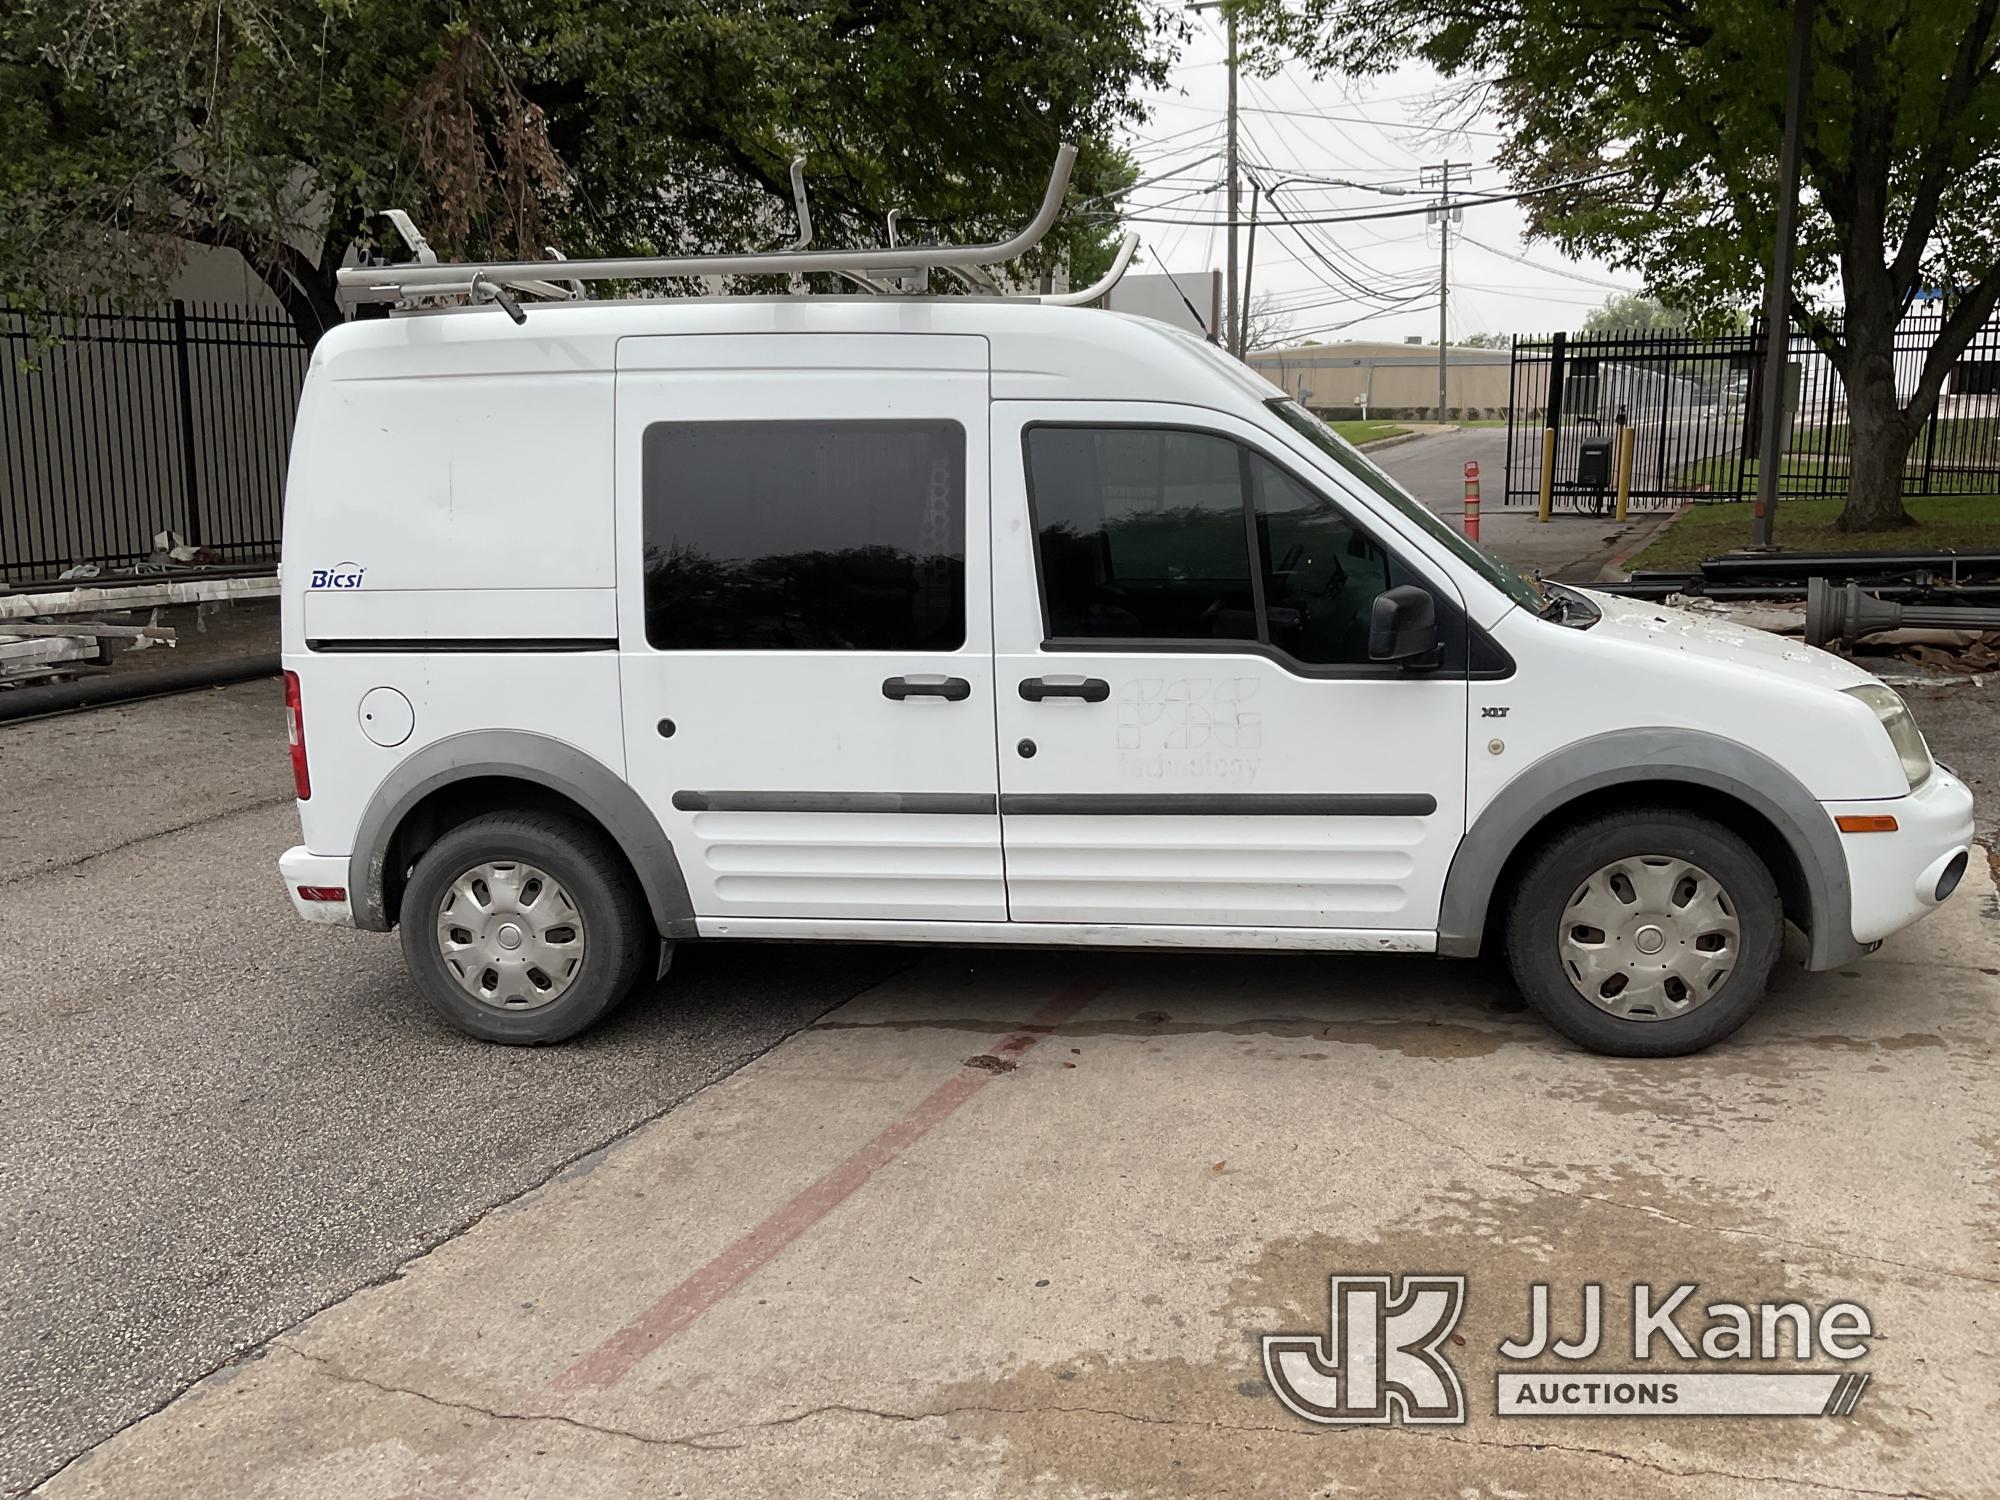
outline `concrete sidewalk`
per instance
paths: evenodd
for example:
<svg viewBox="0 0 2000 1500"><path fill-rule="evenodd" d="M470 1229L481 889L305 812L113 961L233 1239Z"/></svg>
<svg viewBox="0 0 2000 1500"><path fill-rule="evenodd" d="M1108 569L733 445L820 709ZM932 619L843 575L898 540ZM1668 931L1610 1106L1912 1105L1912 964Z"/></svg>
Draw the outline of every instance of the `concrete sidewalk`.
<svg viewBox="0 0 2000 1500"><path fill-rule="evenodd" d="M945 954L883 984L682 1106L216 1376L73 1465L45 1488L50 1497L686 1495L1584 1495L1992 1494L2000 1317L2000 1113L1994 888L1981 859L1950 907L1848 971L1786 975L1768 1006L1735 1041L1704 1057L1640 1065L1578 1054L1522 1013L1491 969L1414 959L1150 955ZM1500 1419L1493 1414L1497 1341L1525 1330L1528 1285L1552 1280L1561 1327L1573 1327L1579 1282L1700 1282L1701 1297L1864 1303L1878 1328L1866 1400L1849 1419ZM1472 1414L1466 1426L1318 1429L1284 1411L1264 1384L1260 1335L1326 1329L1329 1274L1464 1272L1471 1290L1453 1348Z"/></svg>
<svg viewBox="0 0 2000 1500"><path fill-rule="evenodd" d="M1601 581L1619 559L1636 551L1672 519L1671 513L1640 514L1621 524L1614 518L1561 513L1542 523L1532 510L1504 509L1506 429L1459 427L1371 452L1369 456L1454 528L1462 529L1464 508L1464 464L1477 461L1482 471L1481 544L1514 566L1562 581L1583 584Z"/></svg>

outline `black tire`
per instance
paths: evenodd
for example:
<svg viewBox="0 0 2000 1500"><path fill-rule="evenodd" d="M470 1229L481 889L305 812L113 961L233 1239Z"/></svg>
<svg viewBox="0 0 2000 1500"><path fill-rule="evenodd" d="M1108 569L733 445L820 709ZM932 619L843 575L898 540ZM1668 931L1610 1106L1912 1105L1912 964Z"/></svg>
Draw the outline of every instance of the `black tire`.
<svg viewBox="0 0 2000 1500"><path fill-rule="evenodd" d="M450 829L421 855L402 895L399 922L406 965L433 1011L459 1030L482 1040L513 1045L542 1045L566 1040L600 1019L629 994L641 973L653 925L619 855L600 834L569 819L543 813L497 813L478 817ZM527 1009L509 1009L474 998L461 983L440 948L439 917L445 896L460 876L485 864L521 863L545 872L568 896L582 922L583 954L556 998Z"/></svg>
<svg viewBox="0 0 2000 1500"><path fill-rule="evenodd" d="M1515 981L1528 1002L1564 1035L1591 1051L1621 1057L1666 1057L1696 1053L1736 1031L1761 1000L1782 948L1784 919L1779 891L1766 865L1741 838L1716 821L1672 808L1638 808L1585 821L1557 835L1527 866L1506 917L1505 942ZM1738 925L1736 963L1712 994L1678 1015L1639 1019L1613 1015L1582 994L1566 966L1561 946L1568 938L1563 916L1586 882L1616 861L1650 857L1685 860L1706 872L1720 885Z"/></svg>

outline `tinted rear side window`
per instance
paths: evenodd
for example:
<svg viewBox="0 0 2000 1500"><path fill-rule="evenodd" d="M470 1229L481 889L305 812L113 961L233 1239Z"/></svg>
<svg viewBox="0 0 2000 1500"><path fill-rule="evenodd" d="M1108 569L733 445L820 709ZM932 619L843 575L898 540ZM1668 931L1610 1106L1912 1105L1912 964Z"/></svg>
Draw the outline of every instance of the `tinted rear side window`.
<svg viewBox="0 0 2000 1500"><path fill-rule="evenodd" d="M965 433L956 421L804 421L656 422L643 433L642 470L646 627L649 644L660 649L775 650L953 650L965 643Z"/></svg>

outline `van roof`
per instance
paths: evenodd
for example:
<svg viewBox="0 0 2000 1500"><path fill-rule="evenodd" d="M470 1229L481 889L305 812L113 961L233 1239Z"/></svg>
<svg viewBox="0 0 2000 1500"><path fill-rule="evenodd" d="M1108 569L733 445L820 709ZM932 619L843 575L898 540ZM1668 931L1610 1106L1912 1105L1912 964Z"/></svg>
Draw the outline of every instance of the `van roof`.
<svg viewBox="0 0 2000 1500"><path fill-rule="evenodd" d="M988 298L860 295L812 297L700 297L533 303L518 327L501 309L488 305L351 321L326 333L313 353L313 377L335 381L505 374L571 375L616 370L620 340L655 336L896 334L977 336L988 340L994 399L1082 399L1174 401L1205 405L1263 402L1284 392L1212 345L1156 320L1113 312Z"/></svg>

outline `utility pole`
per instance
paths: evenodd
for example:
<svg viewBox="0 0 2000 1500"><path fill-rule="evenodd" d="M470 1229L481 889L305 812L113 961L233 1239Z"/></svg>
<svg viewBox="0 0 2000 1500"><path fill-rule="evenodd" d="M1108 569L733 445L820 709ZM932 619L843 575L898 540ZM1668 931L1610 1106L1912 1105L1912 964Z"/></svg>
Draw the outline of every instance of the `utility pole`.
<svg viewBox="0 0 2000 1500"><path fill-rule="evenodd" d="M1261 181L1254 172L1249 174L1251 185L1249 227L1241 290L1241 307L1237 340L1237 354L1240 359L1247 357L1251 296L1258 223L1259 202L1262 189Z"/></svg>
<svg viewBox="0 0 2000 1500"><path fill-rule="evenodd" d="M1786 414L1787 376L1790 339L1790 284L1793 266L1803 121L1809 95L1814 0L1796 0L1786 95L1786 110L1780 158L1778 213L1771 272L1766 291L1764 317L1766 344L1761 396L1758 488L1753 516L1753 548L1772 548Z"/></svg>
<svg viewBox="0 0 2000 1500"><path fill-rule="evenodd" d="M1239 212L1238 100L1238 31L1236 13L1220 0L1197 0L1186 8L1195 11L1225 9L1227 60L1226 153L1227 249L1226 295L1222 343L1240 359L1244 353L1245 316L1239 305L1238 222Z"/></svg>
<svg viewBox="0 0 2000 1500"><path fill-rule="evenodd" d="M1454 215L1462 216L1462 210L1451 203L1451 177L1455 168L1469 168L1470 164L1446 161L1435 168L1423 168L1419 186L1426 188L1436 185L1440 198L1430 214L1439 226L1440 238L1439 322L1437 386L1437 420L1441 423L1445 420L1447 411L1449 243L1450 228Z"/></svg>
<svg viewBox="0 0 2000 1500"><path fill-rule="evenodd" d="M1232 352L1241 360L1244 352L1244 328L1239 300L1238 232L1237 221L1239 213L1237 20L1233 8L1226 11L1227 47L1227 216L1229 221L1227 248L1227 324L1233 344Z"/></svg>

